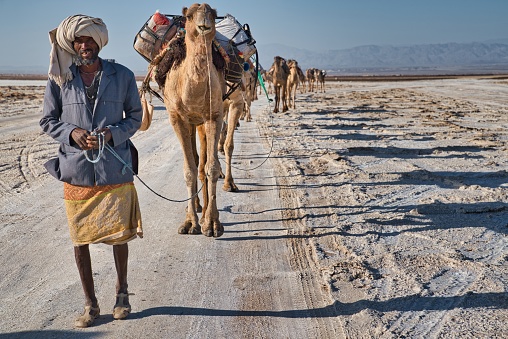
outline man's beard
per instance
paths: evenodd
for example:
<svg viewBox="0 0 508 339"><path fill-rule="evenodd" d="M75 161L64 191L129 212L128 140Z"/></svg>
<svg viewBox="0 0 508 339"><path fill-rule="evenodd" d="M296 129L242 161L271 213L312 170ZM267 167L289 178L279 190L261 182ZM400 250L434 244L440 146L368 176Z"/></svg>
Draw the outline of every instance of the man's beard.
<svg viewBox="0 0 508 339"><path fill-rule="evenodd" d="M85 66L92 65L98 58L98 52L97 54L93 53L92 58L88 59L83 59L80 52L79 54L74 56L74 61L77 66Z"/></svg>

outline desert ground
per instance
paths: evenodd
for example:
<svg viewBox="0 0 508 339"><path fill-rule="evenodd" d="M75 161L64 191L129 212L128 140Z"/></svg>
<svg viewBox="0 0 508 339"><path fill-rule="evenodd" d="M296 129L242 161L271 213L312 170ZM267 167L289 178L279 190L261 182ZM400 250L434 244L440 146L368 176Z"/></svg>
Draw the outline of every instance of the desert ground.
<svg viewBox="0 0 508 339"><path fill-rule="evenodd" d="M298 93L295 107L284 113L272 114L273 106L262 93L252 105L253 122L242 121L235 134L233 173L240 192L218 192L218 205L225 234L216 239L198 235L177 235L177 229L184 217L185 204L160 199L136 179L145 236L130 243L129 286L133 311L127 320L114 321L111 314L114 303L115 273L111 246L91 245L94 278L102 314L91 329L73 329L74 319L82 312L83 295L67 229L62 184L46 174L43 163L56 155L57 144L41 132L38 122L41 115L44 81L20 81L0 80L0 261L0 338L398 338L508 338L508 79L501 77L466 77L396 81L348 81L326 82L326 93ZM155 191L173 200L186 199L180 146L161 103L157 101L151 128L132 137L140 155L140 178Z"/></svg>

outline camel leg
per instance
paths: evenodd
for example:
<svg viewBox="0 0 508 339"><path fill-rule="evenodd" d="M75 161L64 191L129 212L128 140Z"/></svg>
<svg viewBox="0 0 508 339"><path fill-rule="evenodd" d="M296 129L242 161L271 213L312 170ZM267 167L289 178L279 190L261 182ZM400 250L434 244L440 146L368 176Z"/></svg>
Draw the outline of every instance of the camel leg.
<svg viewBox="0 0 508 339"><path fill-rule="evenodd" d="M202 233L206 236L220 237L224 232L223 226L219 220L219 214L217 204L216 188L220 170L220 165L218 157L218 141L222 123L222 119L218 119L217 121L207 121L204 125L207 141L206 145L207 159L205 167L207 186L207 195L208 199L206 207L203 211L203 216L201 226Z"/></svg>
<svg viewBox="0 0 508 339"><path fill-rule="evenodd" d="M221 134L220 135L218 145L218 151L222 153L224 153L224 145L226 137L227 129L228 110L229 104L230 99L226 99L224 102L223 106L224 112L224 120L222 124Z"/></svg>
<svg viewBox="0 0 508 339"><path fill-rule="evenodd" d="M180 122L175 122L173 125L174 130L180 141L183 153L184 164L183 165L184 179L186 183L189 199L186 210L186 217L184 222L178 229L178 234L197 234L201 233L197 212L195 208L196 204L197 180L198 169L195 160L195 154L193 148L192 136L195 140L195 134L194 127L186 125Z"/></svg>
<svg viewBox="0 0 508 339"><path fill-rule="evenodd" d="M292 108L291 93L291 89L289 85L287 88L287 91L286 96L289 98L288 103L288 108Z"/></svg>
<svg viewBox="0 0 508 339"><path fill-rule="evenodd" d="M198 125L196 129L200 144L200 152L199 157L200 161L197 162L198 166L198 178L202 188L203 204L202 208L199 204L199 208L200 209L196 211L200 212L205 213L208 203L207 187L205 169L205 165L207 161L207 157L206 146L207 143L205 130L203 125ZM195 199L199 202L199 195L197 195Z"/></svg>
<svg viewBox="0 0 508 339"><path fill-rule="evenodd" d="M251 113L250 110L251 104L254 99L256 92L256 91L249 87L245 93L244 103L242 111L242 117L246 120L244 121L248 122L252 121Z"/></svg>
<svg viewBox="0 0 508 339"><path fill-rule="evenodd" d="M295 84L289 91L289 107L296 109L295 99L296 97L297 88L298 88L297 84Z"/></svg>
<svg viewBox="0 0 508 339"><path fill-rule="evenodd" d="M194 156L195 164L200 164L199 159L200 158L197 151L196 136L196 132L197 128L192 128L191 135L192 151ZM200 203L199 195L196 195L195 200L195 209L197 213L201 213L202 211L202 207ZM194 189L197 193L198 189L198 184L197 179L194 184L195 185ZM199 168L198 169L198 178L199 176L200 171L204 171L203 169Z"/></svg>
<svg viewBox="0 0 508 339"><path fill-rule="evenodd" d="M232 174L232 169L231 165L232 161L232 156L234 149L234 133L236 125L242 112L244 106L243 101L232 101L229 107L229 111L228 118L226 139L224 145L226 167L226 171L224 181L223 190L229 192L236 192L239 190L234 181Z"/></svg>
<svg viewBox="0 0 508 339"><path fill-rule="evenodd" d="M282 103L283 107L282 112L284 112L288 111L287 100L286 91L286 87L283 87L282 90Z"/></svg>
<svg viewBox="0 0 508 339"><path fill-rule="evenodd" d="M224 154L224 144L226 140L227 130L228 109L229 105L229 99L224 100L223 108L225 113L225 117L222 126L218 144L218 151L223 154ZM224 180L225 176L221 166L220 171L219 179L220 178ZM204 135L204 131L203 129L203 133Z"/></svg>
<svg viewBox="0 0 508 339"><path fill-rule="evenodd" d="M251 122L252 120L250 106L251 106L250 103L245 105L245 121L247 122Z"/></svg>
<svg viewBox="0 0 508 339"><path fill-rule="evenodd" d="M280 88L278 86L274 86L275 100L274 108L273 113L278 113L279 111L278 106L279 108L280 94Z"/></svg>

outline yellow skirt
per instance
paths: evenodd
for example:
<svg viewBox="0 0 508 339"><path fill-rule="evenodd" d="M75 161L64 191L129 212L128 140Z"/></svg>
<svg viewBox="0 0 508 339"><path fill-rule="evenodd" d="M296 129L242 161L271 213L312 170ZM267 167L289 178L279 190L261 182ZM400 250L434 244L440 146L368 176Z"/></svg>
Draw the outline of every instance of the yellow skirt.
<svg viewBox="0 0 508 339"><path fill-rule="evenodd" d="M138 236L143 238L141 216L137 194L134 184L132 183L98 186L78 186L64 183L64 198L71 240L75 246L88 244L103 243L114 245L124 244Z"/></svg>

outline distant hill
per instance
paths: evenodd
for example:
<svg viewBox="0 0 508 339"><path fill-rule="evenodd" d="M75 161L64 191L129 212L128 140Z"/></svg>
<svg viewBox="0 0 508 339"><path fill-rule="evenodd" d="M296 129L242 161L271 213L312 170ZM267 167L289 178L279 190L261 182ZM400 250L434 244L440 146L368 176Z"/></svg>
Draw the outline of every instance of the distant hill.
<svg viewBox="0 0 508 339"><path fill-rule="evenodd" d="M274 56L278 55L288 59L296 59L303 70L313 67L327 70L329 75L369 74L373 75L394 74L439 74L508 73L508 39L497 39L483 42L461 43L427 44L396 46L368 45L346 49L317 52L305 49L286 46L282 44L256 44L261 65L267 69L272 65ZM48 66L12 67L0 65L0 74L46 74ZM139 75L145 75L147 70L143 69L135 73Z"/></svg>
<svg viewBox="0 0 508 339"><path fill-rule="evenodd" d="M274 56L279 55L287 59L296 59L303 70L312 67L328 70L328 74L335 73L422 73L473 72L508 72L508 39L488 42L431 44L402 46L388 46L370 45L341 50L331 50L324 52L317 52L285 46L280 44L258 44L258 48L260 63L265 68L270 68Z"/></svg>

